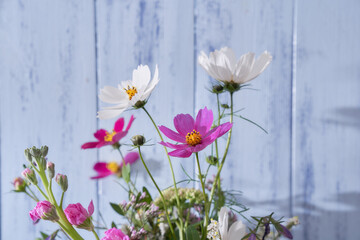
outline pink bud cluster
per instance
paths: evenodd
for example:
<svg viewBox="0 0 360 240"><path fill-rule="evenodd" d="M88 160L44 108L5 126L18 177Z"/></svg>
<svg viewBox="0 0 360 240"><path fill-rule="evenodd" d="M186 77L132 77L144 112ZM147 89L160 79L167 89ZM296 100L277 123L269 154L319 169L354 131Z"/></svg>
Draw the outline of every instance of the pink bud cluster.
<svg viewBox="0 0 360 240"><path fill-rule="evenodd" d="M105 232L105 237L100 240L130 240L129 236L125 235L120 229L112 228Z"/></svg>
<svg viewBox="0 0 360 240"><path fill-rule="evenodd" d="M45 201L39 201L34 209L29 212L31 219L35 222L40 219L48 220L53 221L55 222L59 220L59 216L57 215L55 206L50 203L51 202Z"/></svg>

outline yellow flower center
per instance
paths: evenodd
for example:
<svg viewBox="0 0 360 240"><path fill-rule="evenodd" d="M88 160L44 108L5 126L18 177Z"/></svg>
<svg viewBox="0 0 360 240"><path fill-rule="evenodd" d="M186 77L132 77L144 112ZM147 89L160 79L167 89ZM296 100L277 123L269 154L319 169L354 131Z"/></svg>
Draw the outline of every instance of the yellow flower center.
<svg viewBox="0 0 360 240"><path fill-rule="evenodd" d="M106 142L111 142L113 140L113 136L118 132L115 132L113 129L113 131L109 133L110 132L106 132L106 137L105 135L104 139Z"/></svg>
<svg viewBox="0 0 360 240"><path fill-rule="evenodd" d="M125 87L124 89L126 92L129 98L130 101L134 95L138 93L136 87L130 87L128 84L127 90Z"/></svg>
<svg viewBox="0 0 360 240"><path fill-rule="evenodd" d="M113 173L117 173L119 170L119 164L118 166L117 162L111 162L107 163L107 166L106 166L108 170L109 170Z"/></svg>
<svg viewBox="0 0 360 240"><path fill-rule="evenodd" d="M194 146L200 143L201 143L202 138L201 137L200 133L194 130L193 131L187 134L186 136L186 140L187 144L192 145L190 146Z"/></svg>

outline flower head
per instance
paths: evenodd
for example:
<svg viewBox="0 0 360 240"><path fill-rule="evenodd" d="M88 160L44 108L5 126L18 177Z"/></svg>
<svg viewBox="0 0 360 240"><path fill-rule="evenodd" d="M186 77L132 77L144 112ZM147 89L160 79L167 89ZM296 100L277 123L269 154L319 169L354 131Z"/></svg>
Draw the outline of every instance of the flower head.
<svg viewBox="0 0 360 240"><path fill-rule="evenodd" d="M114 106L106 107L101 111L98 112L98 117L101 119L109 119L119 115L125 110L130 107L134 107L138 108L144 105L153 90L159 81L158 74L158 67L156 66L154 75L152 81L150 82L151 75L149 67L146 65L139 65L137 69L133 70L132 80L124 81L119 84L117 88L110 86L105 86L100 92L99 98L104 102L112 104L117 104Z"/></svg>
<svg viewBox="0 0 360 240"><path fill-rule="evenodd" d="M25 191L26 185L26 183L23 178L19 177L15 178L13 183L14 189L14 190L18 192L22 192Z"/></svg>
<svg viewBox="0 0 360 240"><path fill-rule="evenodd" d="M222 207L220 210L219 215L219 224L218 224L221 237L222 240L235 240L243 238L246 234L246 226L240 220L233 223L229 229L228 226L229 216L229 212L226 207Z"/></svg>
<svg viewBox="0 0 360 240"><path fill-rule="evenodd" d="M60 186L63 192L66 192L68 188L68 181L67 176L59 173L59 174L56 175L55 180Z"/></svg>
<svg viewBox="0 0 360 240"><path fill-rule="evenodd" d="M135 119L133 115L132 115L126 128L123 130L125 123L124 118L120 118L115 122L113 130L110 132L106 131L105 129L101 129L94 133L95 138L99 141L92 142L88 142L82 145L81 147L82 149L95 148L99 148L104 146L111 145L118 143L122 138L126 136L134 120Z"/></svg>
<svg viewBox="0 0 360 240"><path fill-rule="evenodd" d="M91 231L95 228L94 227L91 221L91 216L94 212L94 208L93 201L91 201L88 207L88 211L79 203L73 204L69 204L68 206L64 211L65 214L69 222L79 228L84 229Z"/></svg>
<svg viewBox="0 0 360 240"><path fill-rule="evenodd" d="M45 201L39 201L34 209L29 212L31 219L35 222L40 219L48 220L53 221L55 222L59 220L59 217L56 212L55 206L50 203L51 202Z"/></svg>
<svg viewBox="0 0 360 240"><path fill-rule="evenodd" d="M22 175L25 179L26 179L31 183L35 185L37 185L38 182L34 170L27 168L23 170Z"/></svg>
<svg viewBox="0 0 360 240"><path fill-rule="evenodd" d="M173 144L166 142L161 142L159 143L165 146L176 150L169 152L170 156L185 158L189 157L193 153L198 152L202 150L212 143L218 138L224 134L231 129L233 123L225 123L212 129L211 128L213 121L213 113L205 107L199 111L195 120L194 120L192 116L188 114L178 114L174 119L174 125L177 131L176 132L164 126L159 126L159 129L169 138L180 143L181 144Z"/></svg>
<svg viewBox="0 0 360 240"><path fill-rule="evenodd" d="M105 232L105 237L100 240L130 240L129 236L125 235L120 229L112 228Z"/></svg>
<svg viewBox="0 0 360 240"><path fill-rule="evenodd" d="M121 171L124 161L125 163L126 164L132 164L136 162L139 158L139 154L136 152L130 152L125 156L123 161L119 164L116 162L108 162L110 163L103 162L99 162L94 165L94 170L99 174L96 176L90 178L92 179L97 179L106 177L112 175L121 173Z"/></svg>
<svg viewBox="0 0 360 240"><path fill-rule="evenodd" d="M199 63L207 72L210 76L219 81L226 83L232 83L243 84L255 78L264 71L271 61L273 57L266 51L261 54L259 58L255 60L255 53L250 52L241 56L237 62L234 51L230 48L224 47L219 50L214 50L216 51L210 53L208 57L203 51L198 58Z"/></svg>

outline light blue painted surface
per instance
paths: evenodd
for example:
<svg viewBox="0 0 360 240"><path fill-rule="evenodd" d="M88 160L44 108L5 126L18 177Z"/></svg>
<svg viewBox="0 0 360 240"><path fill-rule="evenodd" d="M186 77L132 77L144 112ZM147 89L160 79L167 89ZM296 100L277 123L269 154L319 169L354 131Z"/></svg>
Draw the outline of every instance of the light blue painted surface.
<svg viewBox="0 0 360 240"><path fill-rule="evenodd" d="M299 214L302 224L295 232L296 239L360 239L360 233L357 229L360 203L360 153L356 147L360 139L360 89L359 54L360 30L358 26L360 5L358 1L199 1L122 1L91 1L1 1L0 6L0 66L1 220L1 239L34 239L40 230L52 229L50 224L32 226L27 214L34 204L18 194L10 194L12 179L20 174L24 148L33 145L49 144L50 148L49 158L55 160L57 170L67 172L72 183L66 201L78 201L85 204L92 198L108 223L116 216L109 208L108 201L119 202L126 198L120 187L110 179L88 183L88 178L95 173L90 169L95 161L118 159L117 152L108 153L110 149L81 151L79 145L92 139L92 133L99 127L111 129L114 121L96 121L96 111L103 105L97 101L98 89L106 85L114 85L131 77L131 70L141 63L150 65L152 73L157 62L160 70L160 82L147 106L159 124L172 125L172 117L180 112L193 113L206 105L215 108L215 101L203 88L209 86L209 78L195 61L200 50L207 52L227 45L233 47L238 56L248 51L254 51L258 56L265 48L273 54L274 60L268 69L251 84L260 91L243 90L235 98L236 109L245 108L240 114L257 122L269 131L268 135L241 119L236 119L234 142L222 177L227 187L244 191L243 201L253 208L251 214L266 214L274 209L279 215ZM172 184L162 147L144 149L145 155L162 188ZM124 113L126 121L133 113L137 118L129 136L142 133L154 143L159 141L150 125L145 115L137 110ZM179 163L191 172L193 168L192 159L173 159L178 179L184 178ZM154 189L139 164L133 167L139 172L138 182Z"/></svg>

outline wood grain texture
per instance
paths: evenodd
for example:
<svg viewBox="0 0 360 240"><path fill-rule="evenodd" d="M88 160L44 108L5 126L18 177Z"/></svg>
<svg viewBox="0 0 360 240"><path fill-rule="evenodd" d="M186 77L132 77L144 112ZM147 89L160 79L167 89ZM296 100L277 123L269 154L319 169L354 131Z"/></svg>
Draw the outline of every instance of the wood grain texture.
<svg viewBox="0 0 360 240"><path fill-rule="evenodd" d="M172 119L178 113L193 113L193 107L193 23L193 6L192 1L145 1L98 1L97 8L97 21L99 68L99 88L109 85L115 86L122 81L131 79L132 71L140 64L145 64L149 66L153 75L156 63L159 65L160 81L146 106L148 110L153 116L158 125L167 125L172 127ZM150 121L142 110L126 111L123 115L127 121L132 113L136 118L130 132L123 142L131 145L130 137L134 135L143 134L152 146L143 148L145 160L161 189L172 185L171 173L163 148L157 144L160 140ZM109 202L120 202L127 199L125 192L115 183L110 178L99 181L101 199L100 208L107 220L112 219L120 221L120 217L109 208ZM146 186L156 198L158 193L146 173L143 165L139 162L133 166L133 178L137 174L137 180L138 186ZM185 176L180 167L180 162L188 171L192 171L192 161L188 159L180 159L172 158L178 181L182 180ZM100 154L100 160L108 161L112 159L120 160L117 152L110 153L110 149L101 149ZM111 129L116 119L100 121L100 127ZM131 148L124 146L125 151ZM106 104L100 103L100 108Z"/></svg>
<svg viewBox="0 0 360 240"><path fill-rule="evenodd" d="M0 37L1 121L1 168L2 203L1 208L2 230L1 239L34 239L39 236L39 230L48 231L56 227L52 224L42 222L34 227L27 213L37 204L25 198L24 194L15 194L10 192L12 188L10 182L22 172L22 163L26 163L23 152L26 147L48 145L50 149L48 157L50 161L56 162L56 171L66 173L69 177L70 186L65 199L65 206L73 201L77 201L87 206L91 199L96 200L96 194L95 183L88 183L89 168L96 160L96 156L80 152L80 144L87 138L84 134L92 130L96 125L95 57L94 53L93 6L86 1L34 1L30 2L22 1L2 1L0 8ZM56 196L60 198L60 192L56 191ZM58 188L55 182L54 189ZM90 236L84 233L85 238Z"/></svg>
<svg viewBox="0 0 360 240"><path fill-rule="evenodd" d="M195 10L196 16L196 51L197 55L202 51L209 52L224 46L231 46L235 51L238 58L247 52L252 51L258 56L266 49L273 55L273 61L263 74L252 82L252 88L260 91L248 90L244 89L234 95L235 110L243 109L239 114L256 122L263 126L270 134L265 133L255 126L239 118L235 118L233 130L234 136L223 172L223 182L227 189L242 190L245 197L239 199L253 209L245 215L265 215L275 211L280 215L290 215L290 181L291 98L292 14L292 3L288 1L280 1L276 2L268 1L197 1ZM203 88L210 85L210 79L201 66L196 65L196 109L209 106L216 111L216 97ZM229 96L223 94L222 103L230 104Z"/></svg>
<svg viewBox="0 0 360 240"><path fill-rule="evenodd" d="M360 239L360 234L356 226L359 218L360 188L360 155L357 147L360 140L359 124L360 110L359 51L360 30L358 26L360 5L358 1L341 1L318 1L314 2L298 1L297 35L298 43L297 47L296 102L296 149L295 170L296 174L295 183L295 212L301 213L301 231L295 236L299 239Z"/></svg>

